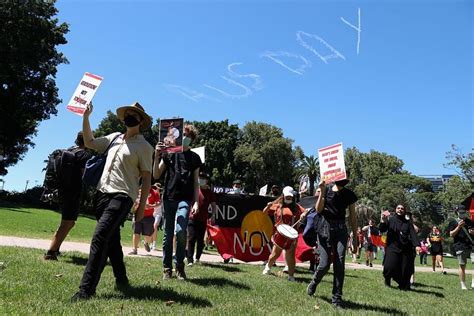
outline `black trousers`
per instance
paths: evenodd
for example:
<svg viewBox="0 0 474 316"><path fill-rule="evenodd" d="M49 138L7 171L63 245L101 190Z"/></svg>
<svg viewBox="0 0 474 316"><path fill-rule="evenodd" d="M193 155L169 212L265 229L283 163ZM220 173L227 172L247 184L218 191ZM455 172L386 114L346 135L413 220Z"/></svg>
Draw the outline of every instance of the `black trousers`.
<svg viewBox="0 0 474 316"><path fill-rule="evenodd" d="M91 295L95 294L96 288L99 281L108 257L112 266L114 275L117 281L122 281L127 279L125 265L123 259L122 247L120 241L120 226L125 220L133 204L132 200L128 195L121 193L106 194L101 192L97 192L94 203L96 210L96 217L98 221L92 238L89 256L80 285L80 291Z"/></svg>
<svg viewBox="0 0 474 316"><path fill-rule="evenodd" d="M199 221L189 220L187 228L187 241L186 254L188 263L195 262L193 258L195 250L195 246L197 243L196 252L196 260L199 260L202 254L204 247L204 239L207 226L206 222Z"/></svg>
<svg viewBox="0 0 474 316"><path fill-rule="evenodd" d="M388 246L385 253L384 263L384 267L383 274L386 281L388 281L392 279L398 283L400 289L404 290L408 290L410 286L410 280L411 276L414 272L415 253L414 249L406 249L402 250L398 249L394 249Z"/></svg>
<svg viewBox="0 0 474 316"><path fill-rule="evenodd" d="M345 224L338 224L336 225L332 225L330 229L330 236L329 241L325 238L318 238L319 263L313 277L313 281L317 286L322 280L328 271L331 263L331 253L333 260L333 278L332 303L339 303L342 301L343 287L345 275L345 257L348 237L348 233Z"/></svg>

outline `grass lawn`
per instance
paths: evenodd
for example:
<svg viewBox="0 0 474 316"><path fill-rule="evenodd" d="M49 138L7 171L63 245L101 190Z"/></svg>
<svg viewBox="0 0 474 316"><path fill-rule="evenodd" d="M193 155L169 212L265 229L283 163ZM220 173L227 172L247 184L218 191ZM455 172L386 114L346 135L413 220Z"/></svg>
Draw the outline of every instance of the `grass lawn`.
<svg viewBox="0 0 474 316"><path fill-rule="evenodd" d="M50 239L56 230L61 220L61 214L54 211L43 209L28 208L0 207L0 235L12 236L43 239ZM68 235L66 241L84 242L89 243L91 239L96 223L95 218L80 215L76 224ZM132 236L133 232L131 226L131 221L126 221L121 233L122 237L122 245L131 246L132 242ZM161 247L162 232L159 232L157 244Z"/></svg>
<svg viewBox="0 0 474 316"><path fill-rule="evenodd" d="M161 280L161 260L154 258L125 258L132 289L124 293L115 290L111 267L106 266L99 285L96 298L86 302L69 303L69 299L77 290L87 257L78 253L65 253L58 262L42 261L42 251L0 246L0 294L0 314L161 314L260 314L311 314L319 311L326 314L338 313L330 304L332 284L332 275L326 276L317 291L315 299L305 296L306 286L312 274L299 268L296 276L298 282L291 283L282 277L261 275L261 267L241 264L200 264L187 269L189 281ZM404 292L383 286L381 271L347 269L344 298L350 313L363 315L370 314L471 314L470 304L460 304L472 300L472 291L461 291L457 276L426 273L418 273L416 291Z"/></svg>

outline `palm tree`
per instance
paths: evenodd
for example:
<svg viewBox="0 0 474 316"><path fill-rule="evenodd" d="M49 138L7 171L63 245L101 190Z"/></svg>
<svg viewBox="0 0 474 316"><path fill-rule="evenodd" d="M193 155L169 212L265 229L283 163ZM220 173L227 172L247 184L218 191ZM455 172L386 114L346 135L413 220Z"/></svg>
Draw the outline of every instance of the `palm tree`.
<svg viewBox="0 0 474 316"><path fill-rule="evenodd" d="M308 156L305 155L302 160L301 162L300 169L300 175L305 174L308 176L309 180L309 195L312 196L314 195L314 183L319 176L319 163L318 158L312 155Z"/></svg>

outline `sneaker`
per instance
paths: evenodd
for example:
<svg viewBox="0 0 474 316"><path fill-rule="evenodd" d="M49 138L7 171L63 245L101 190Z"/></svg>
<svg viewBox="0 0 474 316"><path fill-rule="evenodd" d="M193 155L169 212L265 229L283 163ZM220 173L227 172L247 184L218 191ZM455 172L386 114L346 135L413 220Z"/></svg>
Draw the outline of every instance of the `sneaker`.
<svg viewBox="0 0 474 316"><path fill-rule="evenodd" d="M288 266L285 265L285 266L282 271L284 273L288 274Z"/></svg>
<svg viewBox="0 0 474 316"><path fill-rule="evenodd" d="M55 261L59 260L57 258L57 252L53 251L49 251L45 254L44 255L44 260L51 260Z"/></svg>
<svg viewBox="0 0 474 316"><path fill-rule="evenodd" d="M228 264L230 262L230 258L226 259L225 258L223 262L226 264Z"/></svg>
<svg viewBox="0 0 474 316"><path fill-rule="evenodd" d="M264 275L269 275L271 274L270 267L266 264L264 269L262 273Z"/></svg>
<svg viewBox="0 0 474 316"><path fill-rule="evenodd" d="M77 292L70 298L71 302L85 301L91 299L92 297L93 296L83 292Z"/></svg>
<svg viewBox="0 0 474 316"><path fill-rule="evenodd" d="M294 277L292 276L288 276L288 281L293 282L295 282L296 281Z"/></svg>
<svg viewBox="0 0 474 316"><path fill-rule="evenodd" d="M312 281L308 284L307 289L307 295L309 296L313 296L315 294L317 285L316 284L314 281Z"/></svg>
<svg viewBox="0 0 474 316"><path fill-rule="evenodd" d="M189 262L187 265L188 267L192 267L193 266L193 262Z"/></svg>
<svg viewBox="0 0 474 316"><path fill-rule="evenodd" d="M368 265L371 267L373 267L373 264L371 263Z"/></svg>
<svg viewBox="0 0 474 316"><path fill-rule="evenodd" d="M129 255L137 255L137 249L133 249L132 251L127 254Z"/></svg>
<svg viewBox="0 0 474 316"><path fill-rule="evenodd" d="M150 246L147 242L143 241L143 243L144 247L147 252L150 252L151 250Z"/></svg>
<svg viewBox="0 0 474 316"><path fill-rule="evenodd" d="M448 273L446 271L442 271L442 274L446 275Z"/></svg>
<svg viewBox="0 0 474 316"><path fill-rule="evenodd" d="M369 262L370 261L366 260L366 266L369 266Z"/></svg>
<svg viewBox="0 0 474 316"><path fill-rule="evenodd" d="M163 280L168 280L172 278L172 269L168 268L165 268L163 272Z"/></svg>
<svg viewBox="0 0 474 316"><path fill-rule="evenodd" d="M467 290L468 289L465 284L461 284L461 289L463 290Z"/></svg>
<svg viewBox="0 0 474 316"><path fill-rule="evenodd" d="M181 264L176 266L176 271L177 279L180 280L186 280L187 277L184 268L184 264Z"/></svg>

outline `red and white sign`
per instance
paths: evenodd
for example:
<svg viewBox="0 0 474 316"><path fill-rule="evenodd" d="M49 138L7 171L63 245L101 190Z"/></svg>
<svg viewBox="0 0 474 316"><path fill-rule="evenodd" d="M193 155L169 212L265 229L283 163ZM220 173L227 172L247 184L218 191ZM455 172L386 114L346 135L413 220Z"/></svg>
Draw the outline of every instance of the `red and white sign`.
<svg viewBox="0 0 474 316"><path fill-rule="evenodd" d="M345 166L343 148L342 142L334 145L323 148L318 150L320 169L321 180L323 180L327 183L346 179L347 177Z"/></svg>
<svg viewBox="0 0 474 316"><path fill-rule="evenodd" d="M68 110L78 115L82 116L87 106L91 101L103 79L102 77L89 73L85 73L67 106Z"/></svg>

